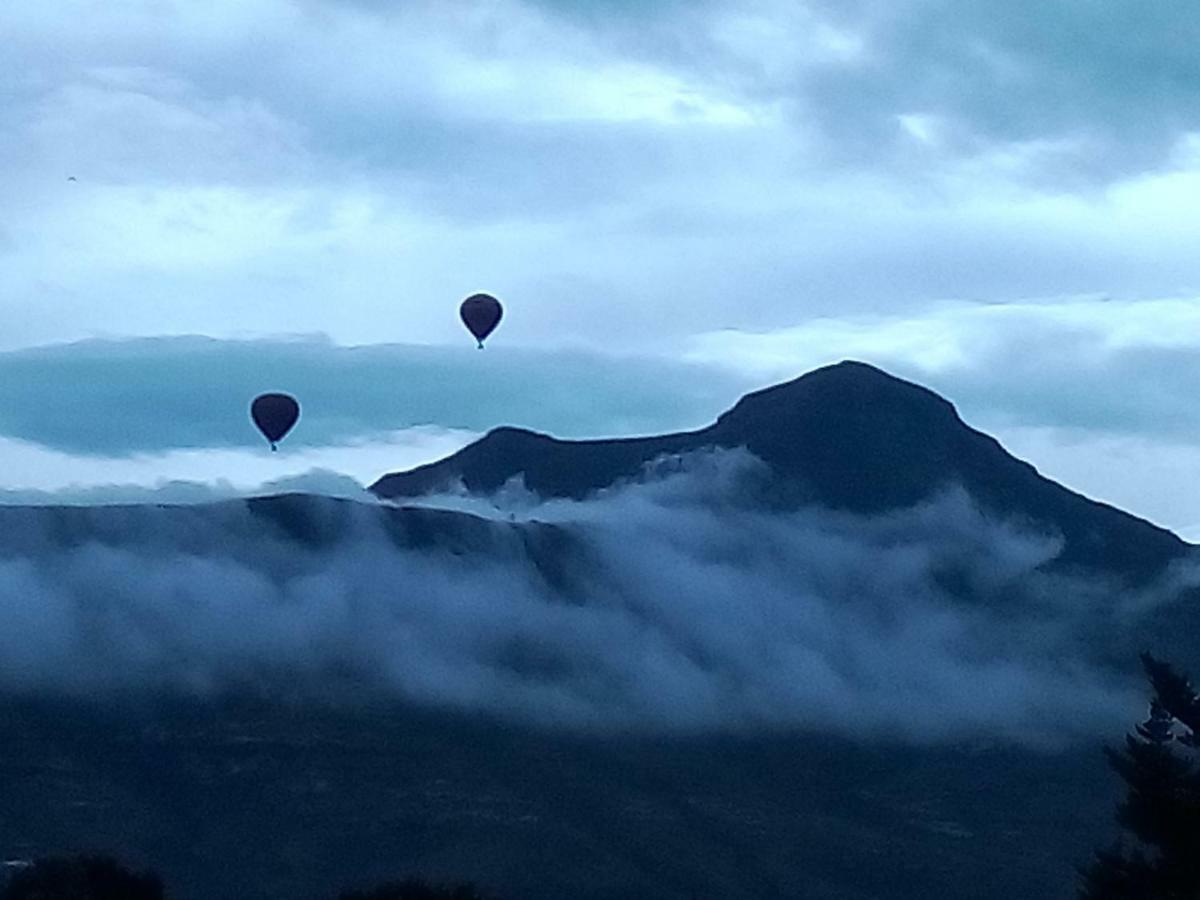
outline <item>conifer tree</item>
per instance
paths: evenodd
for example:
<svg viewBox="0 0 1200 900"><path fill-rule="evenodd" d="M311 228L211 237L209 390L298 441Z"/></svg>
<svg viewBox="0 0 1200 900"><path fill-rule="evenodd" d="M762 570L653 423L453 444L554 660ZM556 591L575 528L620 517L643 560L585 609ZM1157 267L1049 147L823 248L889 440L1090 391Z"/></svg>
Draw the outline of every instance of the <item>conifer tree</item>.
<svg viewBox="0 0 1200 900"><path fill-rule="evenodd" d="M1125 799L1118 807L1117 820L1127 834L1111 849L1096 853L1091 865L1081 872L1083 879L1079 894L1082 900L1200 900L1200 697L1187 677L1178 673L1169 665L1144 652L1140 658L1154 692L1148 720L1136 727L1136 735L1127 735L1123 749L1106 749L1110 764L1129 788Z"/></svg>

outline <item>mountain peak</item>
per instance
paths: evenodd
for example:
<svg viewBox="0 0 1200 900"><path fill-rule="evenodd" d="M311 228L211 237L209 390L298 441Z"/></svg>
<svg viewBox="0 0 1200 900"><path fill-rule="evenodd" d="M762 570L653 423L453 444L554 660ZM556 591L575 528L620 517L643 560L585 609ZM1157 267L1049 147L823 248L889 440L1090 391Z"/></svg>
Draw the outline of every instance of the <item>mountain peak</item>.
<svg viewBox="0 0 1200 900"><path fill-rule="evenodd" d="M951 403L931 390L861 361L846 360L813 370L794 379L749 393L741 399L731 412L744 405L771 404L787 404L808 398L818 399L823 403L840 402L860 404L877 403L925 404L945 410L954 411Z"/></svg>
<svg viewBox="0 0 1200 900"><path fill-rule="evenodd" d="M1014 517L1064 537L1065 548L1060 561L1142 574L1157 570L1187 550L1185 544L1170 533L1109 506L1086 499L1039 475L1032 466L1008 454L995 439L964 424L951 403L928 389L896 377L866 363L848 360L813 371L793 380L748 394L707 429L636 439L565 441L521 429L501 428L440 462L381 478L370 490L386 498L412 496L444 489L460 481L472 492L493 492L510 479L521 475L527 487L544 497L582 497L625 479L636 478L654 458L708 448L745 448L769 465L778 483L778 496L865 515L914 505L953 485L962 486L984 509L1007 518Z"/></svg>
<svg viewBox="0 0 1200 900"><path fill-rule="evenodd" d="M929 389L904 380L863 362L847 360L814 370L790 381L755 391L746 395L731 409L718 418L717 427L732 427L733 422L752 429L768 425L779 416L790 417L810 415L820 420L831 413L872 417L884 424L914 417L937 421L945 428L962 424L952 404Z"/></svg>
<svg viewBox="0 0 1200 900"><path fill-rule="evenodd" d="M956 463L971 452L973 442L984 437L968 428L959 418L953 406L934 392L861 362L847 361L815 370L796 379L746 395L713 426L712 432L721 446L744 445L780 473L805 482L815 500L831 507L868 512L916 503L958 475Z"/></svg>

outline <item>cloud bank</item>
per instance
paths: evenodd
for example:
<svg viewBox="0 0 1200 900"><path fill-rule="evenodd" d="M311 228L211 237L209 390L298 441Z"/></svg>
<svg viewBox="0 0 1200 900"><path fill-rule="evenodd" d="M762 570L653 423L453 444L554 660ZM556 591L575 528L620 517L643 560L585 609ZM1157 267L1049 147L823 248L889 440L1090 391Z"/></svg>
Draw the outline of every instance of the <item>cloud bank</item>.
<svg viewBox="0 0 1200 900"><path fill-rule="evenodd" d="M479 436L473 433L432 427L417 427L343 443L270 452L267 447L175 450L158 453L138 453L123 457L81 456L48 449L37 444L0 438L0 451L6 465L0 483L0 505L76 505L137 502L199 502L289 490L304 490L326 495L363 497L364 487L392 467L410 468L445 457Z"/></svg>
<svg viewBox="0 0 1200 900"><path fill-rule="evenodd" d="M1141 688L1098 666L1082 635L1116 603L1100 584L1055 581L1037 568L1058 551L1054 536L1025 533L985 517L961 493L872 520L814 510L782 515L758 512L744 501L762 486L758 462L736 452L696 455L670 474L610 491L590 501L541 503L513 488L488 502L488 518L313 500L303 513L270 514L240 502L176 509L0 510L6 536L0 546L0 688L23 695L58 694L103 698L163 690L197 694L249 689L322 700L375 696L551 727L653 733L800 728L921 742L988 738L1044 744L1117 730L1141 709ZM478 498L445 498L425 503L440 508L481 504Z"/></svg>
<svg viewBox="0 0 1200 900"><path fill-rule="evenodd" d="M737 399L743 379L703 366L650 357L492 348L479 353L465 336L459 348L388 345L340 347L321 339L218 341L199 337L96 341L0 353L0 435L79 455L118 457L196 448L261 448L265 444L247 414L251 398L267 390L284 390L300 399L301 420L280 446L288 451L357 442L387 443L392 433L432 426L428 433L479 433L500 425L519 425L575 438L638 434L702 426Z"/></svg>

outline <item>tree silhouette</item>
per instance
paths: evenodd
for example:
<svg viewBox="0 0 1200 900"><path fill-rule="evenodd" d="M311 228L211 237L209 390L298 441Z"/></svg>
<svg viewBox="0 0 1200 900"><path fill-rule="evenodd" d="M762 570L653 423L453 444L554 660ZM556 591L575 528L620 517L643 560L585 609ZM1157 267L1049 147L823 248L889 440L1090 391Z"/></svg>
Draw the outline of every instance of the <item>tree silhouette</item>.
<svg viewBox="0 0 1200 900"><path fill-rule="evenodd" d="M1127 796L1117 809L1117 820L1127 834L1110 850L1097 852L1090 866L1081 871L1080 900L1200 900L1200 697L1187 677L1174 671L1171 666L1144 652L1140 657L1154 692L1148 720L1136 727L1136 735L1127 735L1123 749L1105 749L1110 764L1128 787Z"/></svg>
<svg viewBox="0 0 1200 900"><path fill-rule="evenodd" d="M152 873L133 873L111 858L99 855L40 859L26 868L18 870L0 893L0 900L165 900L162 881Z"/></svg>

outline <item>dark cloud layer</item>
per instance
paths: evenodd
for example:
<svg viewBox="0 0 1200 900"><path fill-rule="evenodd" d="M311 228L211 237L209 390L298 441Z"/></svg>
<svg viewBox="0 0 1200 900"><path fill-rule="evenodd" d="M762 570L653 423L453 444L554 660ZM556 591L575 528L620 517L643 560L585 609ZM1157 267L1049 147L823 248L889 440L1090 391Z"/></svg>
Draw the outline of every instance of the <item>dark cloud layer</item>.
<svg viewBox="0 0 1200 900"><path fill-rule="evenodd" d="M261 440L247 416L250 399L260 392L283 389L301 401L302 420L287 439L289 447L318 446L422 424L481 431L501 425L522 425L566 436L608 436L703 426L736 400L744 381L701 367L636 358L604 358L584 352L550 353L492 348L480 353L465 336L461 349L406 346L337 347L321 340L224 342L198 338L85 343L0 354L0 434L76 453L116 456L185 447L260 446Z"/></svg>
<svg viewBox="0 0 1200 900"><path fill-rule="evenodd" d="M1185 0L1146 5L1128 0L1100 4L1077 0L1040 3L1029 0L1000 4L977 0L900 0L896 2L820 0L805 3L693 4L558 3L547 0L535 6L606 37L624 52L708 77L753 97L785 102L801 128L817 122L826 145L825 166L874 168L882 163L899 164L911 174L957 157L970 157L1019 145L1044 145L1028 173L1036 182L1074 190L1164 166L1184 135L1200 129L1200 115L1193 102L1200 85L1200 62L1193 49L1200 40L1200 24ZM936 120L939 146L917 153L897 120L910 114ZM729 44L730 23L752 23L764 37L759 44ZM779 48L767 38L774 32L799 49L785 65L772 58ZM823 59L818 44L823 30L826 39L855 49Z"/></svg>
<svg viewBox="0 0 1200 900"><path fill-rule="evenodd" d="M775 64L769 42L734 53L714 27L703 42L675 43L675 61L695 69L716 69L748 95L787 103L798 125L818 124L826 149L825 166L869 169L897 164L911 176L935 174L947 161L1018 149L1033 150L1036 158L1024 174L1032 181L1057 190L1085 189L1128 175L1160 168L1170 159L1182 137L1200 128L1193 98L1200 87L1200 63L1192 49L1200 38L1200 26L1186 1L1146 5L1125 0L1101 4L1072 0L994 4L979 0L902 0L895 2L815 0L805 4L757 3L738 11L731 6L707 7L699 21L749 21L791 32L792 43L803 45L822 32L854 50L823 60L819 52L800 50L788 66ZM919 148L899 124L902 116L924 116L934 127L936 139ZM679 10L672 11L680 32L696 20ZM670 42L664 41L659 54L671 59Z"/></svg>
<svg viewBox="0 0 1200 900"><path fill-rule="evenodd" d="M814 109L824 110L824 122L832 134L865 146L887 126L889 117L909 111L945 116L962 142L1079 141L1049 173L1060 185L1080 177L1104 178L1161 166L1182 134L1200 127L1200 117L1192 100L1200 86L1200 62L1193 50L1200 37L1200 24L1185 1L1149 5L1123 0L1102 4L1080 1L998 3L940 1L936 2L824 4L828 14L869 35L869 63L859 69L829 73L816 84Z"/></svg>

